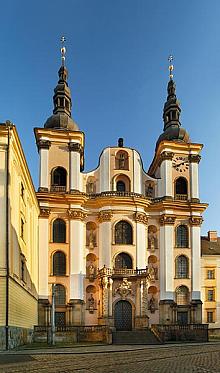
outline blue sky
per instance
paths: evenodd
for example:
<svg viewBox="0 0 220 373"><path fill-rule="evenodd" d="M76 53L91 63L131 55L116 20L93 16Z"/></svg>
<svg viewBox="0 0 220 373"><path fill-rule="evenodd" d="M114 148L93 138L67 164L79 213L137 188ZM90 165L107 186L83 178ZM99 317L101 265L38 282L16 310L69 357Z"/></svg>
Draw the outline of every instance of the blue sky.
<svg viewBox="0 0 220 373"><path fill-rule="evenodd" d="M177 86L177 94L182 107L181 123L188 130L192 141L204 144L200 166L200 184L201 200L210 204L206 213L202 230L204 234L210 229L220 230L219 212L220 208L219 189L220 185L219 158L217 151L219 146L220 103L220 1L190 0L171 2L160 0L67 0L62 2L55 0L41 1L8 0L1 4L0 43L1 94L0 121L10 120L16 124L36 188L38 184L38 158L33 131L33 127L41 127L52 112L52 98L60 62L59 42L60 36L64 34L67 40L67 64L69 72L69 83L72 93L73 107L72 116L86 136L86 171L97 166L99 154L104 147L117 144L118 137L124 137L126 146L137 148L141 154L147 170L154 155L155 143L163 128L162 113L168 79L167 58L171 52L175 58L175 79Z"/></svg>

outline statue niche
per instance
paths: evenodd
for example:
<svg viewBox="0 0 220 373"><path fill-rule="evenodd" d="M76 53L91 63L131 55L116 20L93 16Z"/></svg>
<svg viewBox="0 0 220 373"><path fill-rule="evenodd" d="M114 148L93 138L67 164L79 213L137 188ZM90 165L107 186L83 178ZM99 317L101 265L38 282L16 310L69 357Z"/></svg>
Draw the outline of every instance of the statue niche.
<svg viewBox="0 0 220 373"><path fill-rule="evenodd" d="M158 248L157 231L157 230L156 226L152 225L151 224L148 228L148 249L153 252Z"/></svg>
<svg viewBox="0 0 220 373"><path fill-rule="evenodd" d="M89 313L93 314L96 309L96 303L95 296L96 290L95 286L91 285L89 285L86 289L86 308L89 312Z"/></svg>
<svg viewBox="0 0 220 373"><path fill-rule="evenodd" d="M157 292L157 288L154 286L150 286L148 290L148 311L149 309L151 313L155 313L155 312L158 308Z"/></svg>
<svg viewBox="0 0 220 373"><path fill-rule="evenodd" d="M95 223L93 222L88 222L86 225L86 246L90 247L88 248L92 250L93 250L96 245L96 229L97 227Z"/></svg>
<svg viewBox="0 0 220 373"><path fill-rule="evenodd" d="M86 267L87 277L91 283L92 282L95 280L96 276L97 269L96 264L96 259L97 259L95 255L91 253L87 255L86 260Z"/></svg>

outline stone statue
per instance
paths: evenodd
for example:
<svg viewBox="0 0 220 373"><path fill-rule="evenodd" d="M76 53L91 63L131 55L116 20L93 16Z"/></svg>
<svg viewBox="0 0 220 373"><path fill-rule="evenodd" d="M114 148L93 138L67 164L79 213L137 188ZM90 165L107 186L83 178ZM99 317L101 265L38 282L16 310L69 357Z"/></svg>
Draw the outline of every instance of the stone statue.
<svg viewBox="0 0 220 373"><path fill-rule="evenodd" d="M94 243L95 239L94 230L91 228L89 232L89 248L93 249L94 247L94 245L95 241Z"/></svg>
<svg viewBox="0 0 220 373"><path fill-rule="evenodd" d="M155 273L155 269L151 263L148 268L148 279L151 281L155 281L156 279Z"/></svg>
<svg viewBox="0 0 220 373"><path fill-rule="evenodd" d="M93 280L95 277L95 269L96 269L94 265L92 264L91 263L88 267L88 275L90 280Z"/></svg>
<svg viewBox="0 0 220 373"><path fill-rule="evenodd" d="M88 299L89 312L92 313L94 312L95 304L95 300L93 296L93 295L92 293Z"/></svg>
<svg viewBox="0 0 220 373"><path fill-rule="evenodd" d="M157 308L156 305L156 300L152 294L151 298L148 303L148 308L152 314L153 313L154 313Z"/></svg>

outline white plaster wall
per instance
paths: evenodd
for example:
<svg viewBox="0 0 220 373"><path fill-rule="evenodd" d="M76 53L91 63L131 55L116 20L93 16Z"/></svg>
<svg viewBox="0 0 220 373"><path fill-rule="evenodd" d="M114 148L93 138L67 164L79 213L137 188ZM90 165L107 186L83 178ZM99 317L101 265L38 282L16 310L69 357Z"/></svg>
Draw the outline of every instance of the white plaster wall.
<svg viewBox="0 0 220 373"><path fill-rule="evenodd" d="M170 160L164 160L161 164L161 183L160 190L161 196L173 196L173 191L172 184L173 186L172 179L172 161Z"/></svg>
<svg viewBox="0 0 220 373"><path fill-rule="evenodd" d="M141 223L136 223L136 258L137 268L140 269L144 269L146 266L146 230L145 225Z"/></svg>
<svg viewBox="0 0 220 373"><path fill-rule="evenodd" d="M142 190L141 191L142 183L142 173L141 162L139 154L134 150L133 151L133 185L131 182L131 191L137 193L141 194Z"/></svg>
<svg viewBox="0 0 220 373"><path fill-rule="evenodd" d="M39 186L41 187L48 188L49 179L47 178L49 177L48 170L48 153L49 155L48 149L40 148L40 152L39 150L40 156L40 163L39 178L40 178L39 182Z"/></svg>
<svg viewBox="0 0 220 373"><path fill-rule="evenodd" d="M198 163L191 162L190 165L190 174L191 198L195 198L199 199L199 187L198 170Z"/></svg>
<svg viewBox="0 0 220 373"><path fill-rule="evenodd" d="M74 189L82 191L82 180L80 172L80 153L78 152L70 151L70 189Z"/></svg>
<svg viewBox="0 0 220 373"><path fill-rule="evenodd" d="M192 264L191 269L192 267L192 299L201 299L201 273L200 275L201 267L201 255L200 257L201 249L200 230L200 226L192 226L191 229L191 242L192 260Z"/></svg>
<svg viewBox="0 0 220 373"><path fill-rule="evenodd" d="M104 150L100 160L100 192L109 191L111 190L110 175L110 150L109 148Z"/></svg>
<svg viewBox="0 0 220 373"><path fill-rule="evenodd" d="M99 226L99 268L101 268L105 265L107 268L111 268L111 243L112 239L111 234L111 224L113 224L109 221L105 222L102 222Z"/></svg>
<svg viewBox="0 0 220 373"><path fill-rule="evenodd" d="M44 218L39 218L39 266L40 270L39 283L39 298L42 299L48 299L49 292L48 289L48 243L49 237L48 230L49 228L48 219Z"/></svg>
<svg viewBox="0 0 220 373"><path fill-rule="evenodd" d="M160 299L162 300L169 299L173 300L174 294L174 266L173 249L174 245L173 238L173 229L174 229L173 225L165 225L160 227Z"/></svg>
<svg viewBox="0 0 220 373"><path fill-rule="evenodd" d="M83 300L83 283L85 275L86 270L85 266L84 253L84 223L79 220L71 220L70 223L70 299L79 299Z"/></svg>

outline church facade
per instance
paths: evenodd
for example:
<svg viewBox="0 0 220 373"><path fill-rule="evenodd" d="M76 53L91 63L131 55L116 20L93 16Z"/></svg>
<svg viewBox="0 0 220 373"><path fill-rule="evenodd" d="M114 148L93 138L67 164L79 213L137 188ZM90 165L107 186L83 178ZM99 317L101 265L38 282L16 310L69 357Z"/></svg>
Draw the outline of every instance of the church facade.
<svg viewBox="0 0 220 373"><path fill-rule="evenodd" d="M180 124L180 106L176 96L175 83L171 74L167 89L167 99L163 110L164 129L157 142L154 156L148 171L144 170L140 154L134 149L126 147L121 137L115 147L107 147L101 152L98 168L89 172L84 172L84 134L71 117L71 95L67 80L68 70L63 63L59 71L59 80L54 92L54 113L46 122L43 128L35 128L35 135L39 153L40 177L37 195L40 209L39 222L39 325L51 325L52 288L55 295L55 325L106 325L121 330L141 329L153 324L197 324L202 323L201 272L200 257L201 253L200 228L203 220L202 215L208 204L200 202L198 173L202 145L191 142L187 132Z"/></svg>

